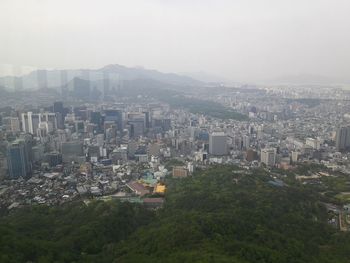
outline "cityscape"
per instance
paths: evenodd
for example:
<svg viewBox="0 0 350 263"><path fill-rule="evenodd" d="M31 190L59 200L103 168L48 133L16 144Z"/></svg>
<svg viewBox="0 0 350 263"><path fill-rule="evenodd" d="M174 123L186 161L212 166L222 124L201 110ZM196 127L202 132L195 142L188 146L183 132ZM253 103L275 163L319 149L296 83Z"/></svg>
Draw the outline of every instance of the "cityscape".
<svg viewBox="0 0 350 263"><path fill-rule="evenodd" d="M350 262L350 31L350 2L346 0L265 0L169 1L151 0L51 1L29 0L1 0L0 5L0 242L0 263L273 263L346 263Z"/></svg>
<svg viewBox="0 0 350 263"><path fill-rule="evenodd" d="M38 97L47 103L33 102L33 98L22 98L15 107L9 106L1 108L1 174L3 179L1 185L1 206L10 209L30 204L46 204L53 205L80 199L87 201L93 199L117 199L148 204L153 207L160 207L164 204L165 180L166 176L179 177L190 176L197 169L205 169L215 164L236 165L249 170L255 168L293 170L300 164L320 165L333 172L349 175L350 122L350 91L341 88L309 87L296 87L292 91L287 87L261 87L255 86L237 87L207 86L191 88L184 94L168 90L175 101L179 95L186 97L189 106L174 103L169 97L153 96L142 90L135 96L126 94L121 96L121 83L107 79L101 90L94 90L100 97L87 96L90 90L88 82L76 77L58 90L38 90ZM193 104L219 107L225 112L218 115L213 112L204 113L188 107ZM295 177L307 183L320 183L321 176L333 176L327 173L316 174L307 178L301 174ZM350 193L344 192L344 198L350 198ZM110 65L101 71L114 68ZM165 90L159 88L159 94ZM2 103L6 106L7 98ZM153 192L155 197L148 197Z"/></svg>

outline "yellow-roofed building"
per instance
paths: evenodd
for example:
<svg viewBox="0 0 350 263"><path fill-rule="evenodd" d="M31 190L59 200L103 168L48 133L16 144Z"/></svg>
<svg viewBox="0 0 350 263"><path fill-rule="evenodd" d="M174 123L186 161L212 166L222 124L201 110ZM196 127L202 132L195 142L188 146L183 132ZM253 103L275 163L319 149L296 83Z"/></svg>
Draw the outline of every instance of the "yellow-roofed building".
<svg viewBox="0 0 350 263"><path fill-rule="evenodd" d="M164 194L166 190L166 186L158 183L155 187L154 189L154 193L163 194Z"/></svg>

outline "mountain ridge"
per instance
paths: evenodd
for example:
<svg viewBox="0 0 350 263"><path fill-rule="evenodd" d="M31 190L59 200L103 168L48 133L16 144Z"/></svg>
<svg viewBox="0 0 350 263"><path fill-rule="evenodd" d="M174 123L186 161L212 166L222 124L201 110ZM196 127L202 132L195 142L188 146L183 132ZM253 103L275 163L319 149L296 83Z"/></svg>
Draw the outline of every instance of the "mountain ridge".
<svg viewBox="0 0 350 263"><path fill-rule="evenodd" d="M76 77L90 81L106 80L117 81L144 79L150 79L172 85L187 86L206 86L205 82L200 81L190 77L173 73L164 73L156 70L133 67L128 67L116 64L110 64L98 69L94 69L52 70L37 70L20 77L13 76L0 77L0 85L10 90L23 89L33 90L45 87L52 88L57 88L65 85Z"/></svg>

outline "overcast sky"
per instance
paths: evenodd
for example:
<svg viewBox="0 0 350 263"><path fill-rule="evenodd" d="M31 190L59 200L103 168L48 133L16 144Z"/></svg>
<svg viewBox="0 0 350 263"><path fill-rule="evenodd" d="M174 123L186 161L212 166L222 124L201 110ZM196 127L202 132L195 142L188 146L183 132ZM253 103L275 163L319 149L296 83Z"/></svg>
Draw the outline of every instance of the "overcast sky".
<svg viewBox="0 0 350 263"><path fill-rule="evenodd" d="M239 81L254 81L274 78L279 76L305 73L333 77L348 78L350 71L350 0L154 0L0 0L0 64L29 66L43 68L96 68L115 63L130 66L142 66L168 72L192 72L203 71Z"/></svg>

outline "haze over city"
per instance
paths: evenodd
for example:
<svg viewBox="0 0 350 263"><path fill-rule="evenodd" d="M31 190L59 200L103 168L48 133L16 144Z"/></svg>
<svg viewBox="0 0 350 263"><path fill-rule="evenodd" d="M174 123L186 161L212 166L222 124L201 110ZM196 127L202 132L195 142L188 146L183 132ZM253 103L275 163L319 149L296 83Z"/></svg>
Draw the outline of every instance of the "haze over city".
<svg viewBox="0 0 350 263"><path fill-rule="evenodd" d="M0 263L34 262L121 263L350 263L350 0L131 0L0 0Z"/></svg>
<svg viewBox="0 0 350 263"><path fill-rule="evenodd" d="M159 0L141 1L112 1L108 0L96 1L77 0L73 1L3 0L0 4L1 13L0 20L0 64L0 76L25 73L34 68L45 69L50 68L67 69L98 68L115 63L128 66L141 66L166 72L185 73L201 76L197 72L203 72L221 79L233 81L254 82L269 81L282 77L304 74L328 78L337 82L349 82L347 74L350 67L350 19L349 14L350 2L346 0L274 0L196 1L163 1ZM13 66L26 68L13 70Z"/></svg>

